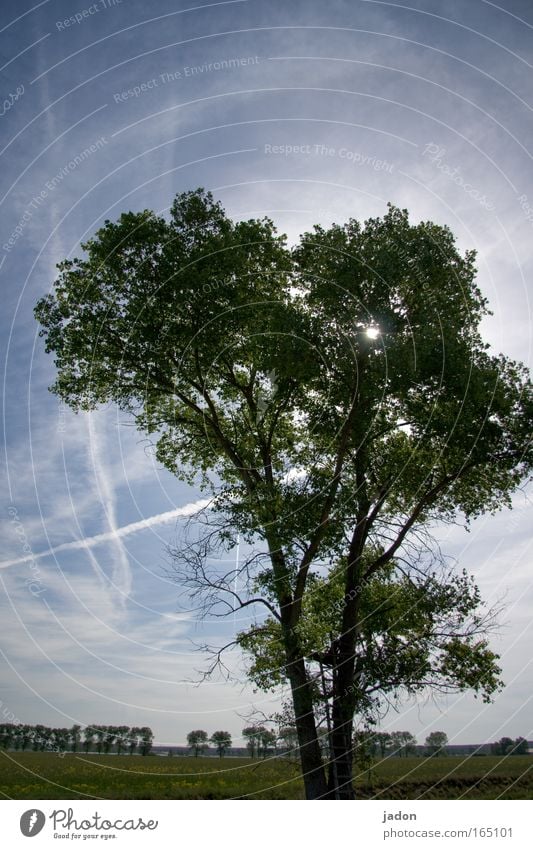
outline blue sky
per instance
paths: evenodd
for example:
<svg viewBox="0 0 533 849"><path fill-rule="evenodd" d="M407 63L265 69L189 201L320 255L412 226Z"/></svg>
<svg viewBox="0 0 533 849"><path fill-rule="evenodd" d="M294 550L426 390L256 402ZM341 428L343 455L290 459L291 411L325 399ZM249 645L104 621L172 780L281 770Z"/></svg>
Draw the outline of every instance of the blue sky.
<svg viewBox="0 0 533 849"><path fill-rule="evenodd" d="M176 192L203 185L213 191L234 218L270 215L293 242L310 225L383 214L387 201L409 209L413 220L430 219L450 225L461 247L478 250L479 282L494 312L483 325L492 348L531 364L530 292L533 269L533 190L532 171L533 9L527 0L452 2L413 0L413 5L375 0L288 2L248 0L214 3L46 0L35 5L24 2L3 2L0 25L2 78L0 254L5 466L0 564L2 635L0 707L19 721L61 725L91 722L152 725L158 742L182 742L190 728L229 729L237 741L251 704L269 712L272 697L254 693L247 683L191 685L203 663L192 644L226 638L234 623L196 622L194 611L179 608L177 588L167 579L165 545L176 537L179 519L202 495L157 466L149 445L113 407L76 417L46 390L53 377L53 359L45 355L32 312L35 300L51 287L57 261L80 253L80 243L102 223L126 210L154 209L164 215ZM477 577L488 603L506 603L493 645L502 655L506 689L490 707L466 696L412 703L386 719L387 729L409 728L422 742L429 730L444 729L455 742L487 741L506 734L532 736L531 610L533 602L530 503L526 493L515 495L515 510L477 521L468 535L458 528L442 530L444 548Z"/></svg>

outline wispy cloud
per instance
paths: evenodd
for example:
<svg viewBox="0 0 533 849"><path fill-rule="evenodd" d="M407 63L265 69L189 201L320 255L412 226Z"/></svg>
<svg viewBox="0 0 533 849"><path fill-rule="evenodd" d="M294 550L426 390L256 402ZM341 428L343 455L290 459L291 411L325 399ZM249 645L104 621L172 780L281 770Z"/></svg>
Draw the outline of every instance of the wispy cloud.
<svg viewBox="0 0 533 849"><path fill-rule="evenodd" d="M130 595L132 586L131 570L128 556L121 537L117 532L118 526L116 515L116 495L111 477L108 471L105 460L102 454L105 447L105 438L99 431L96 420L91 415L87 416L90 438L89 443L93 468L100 501L104 509L107 521L109 525L114 555L113 574L113 584L118 587L122 604L124 604L126 597Z"/></svg>
<svg viewBox="0 0 533 849"><path fill-rule="evenodd" d="M5 568L33 560L53 555L66 551L88 549L101 544L115 541L127 536L161 524L169 523L179 518L190 516L199 511L206 508L210 503L210 499L201 499L174 509L119 527L115 527L111 530L88 537L59 545L35 554L6 561L0 562L0 568Z"/></svg>

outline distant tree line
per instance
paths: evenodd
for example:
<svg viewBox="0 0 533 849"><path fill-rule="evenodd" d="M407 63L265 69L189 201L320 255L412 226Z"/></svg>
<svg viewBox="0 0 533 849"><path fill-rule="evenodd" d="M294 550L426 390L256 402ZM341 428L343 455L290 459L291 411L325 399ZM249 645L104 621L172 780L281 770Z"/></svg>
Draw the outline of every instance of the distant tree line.
<svg viewBox="0 0 533 849"><path fill-rule="evenodd" d="M500 740L492 744L492 752L496 755L513 755L528 754L528 743L526 739L522 737L519 737L514 740L508 737L502 737Z"/></svg>
<svg viewBox="0 0 533 849"><path fill-rule="evenodd" d="M384 732L367 729L355 731L353 742L355 760L364 765L370 759L394 755L406 757L415 754L417 750L417 740L409 731ZM500 740L491 744L491 750L493 755L514 755L527 754L529 749L528 742L524 737L518 737L514 740L509 737L502 737ZM433 731L425 738L425 754L432 757L445 755L448 742L448 735L442 731Z"/></svg>
<svg viewBox="0 0 533 849"><path fill-rule="evenodd" d="M409 731L380 732L367 729L355 731L353 741L354 755L356 760L362 763L377 756L383 757L394 755L407 757L415 753L417 742L415 736Z"/></svg>
<svg viewBox="0 0 533 849"><path fill-rule="evenodd" d="M154 736L151 728L107 725L89 725L84 728L76 724L69 728L54 728L41 725L2 723L0 727L0 748L5 750L65 753L70 752L131 754L138 753L144 756L151 754ZM364 729L354 732L353 743L354 759L363 765L377 757L397 756L404 757L415 754L417 747L416 737L408 731L387 732ZM298 757L298 739L295 725L281 724L277 733L260 724L246 727L241 731L251 758L264 758L277 752ZM187 742L196 757L202 755L212 745L222 758L232 746L232 737L229 731L218 730L209 735L204 729L197 729L188 733ZM505 736L491 745L492 754L502 756L528 754L528 741L522 736L513 739ZM448 738L445 732L435 730L427 736L425 742L426 754L430 756L445 755ZM328 735L324 730L320 736L323 757L328 758Z"/></svg>
<svg viewBox="0 0 533 849"><path fill-rule="evenodd" d="M410 731L400 731L386 732L366 728L355 731L353 738L353 750L354 760L363 768L367 768L377 758L383 758L391 756L408 757L417 754L417 739ZM298 756L298 742L296 726L290 724L280 725L277 733L259 724L246 727L241 731L251 758L265 758L274 753ZM231 733L224 731L216 731L210 736L204 729L196 729L187 734L187 742L196 757L204 754L211 744L221 757L232 747ZM490 746L494 755L527 754L528 744L525 738L519 737L514 740L508 737L504 737ZM447 755L448 735L442 731L433 731L426 736L424 747L426 756L435 757ZM319 737L323 757L327 760L329 756L328 732L323 728ZM279 719L283 715L275 715Z"/></svg>
<svg viewBox="0 0 533 849"><path fill-rule="evenodd" d="M277 743L281 741L288 748L296 747L297 736L295 728L282 728L278 735L264 726L260 725L253 725L243 729L242 734L251 757L261 757L265 758L276 750ZM232 745L231 733L225 731L215 731L210 738L206 730L197 729L188 733L187 742L196 757L203 754L208 748L210 744L216 748L221 758Z"/></svg>
<svg viewBox="0 0 533 849"><path fill-rule="evenodd" d="M150 754L153 742L153 733L150 727L137 727L105 725L89 725L84 728L76 724L69 728L53 728L42 725L0 723L0 745L4 750L11 749L18 751L49 751L61 753L82 751L86 753L93 752L108 754L114 752L118 754L127 753L133 755L136 751L145 756Z"/></svg>
<svg viewBox="0 0 533 849"><path fill-rule="evenodd" d="M231 734L229 732L220 730L213 733L210 738L205 730L197 729L188 733L187 738L188 744L194 753L195 757L202 755L209 746L210 743L215 746L220 757L222 757L229 748L231 748L232 742Z"/></svg>
<svg viewBox="0 0 533 849"><path fill-rule="evenodd" d="M277 733L263 725L257 724L243 728L242 735L251 758L264 758L277 752L298 755L298 741L296 725L281 725ZM354 755L360 759L377 756L384 757L392 754L407 756L414 753L416 749L416 739L409 731L397 731L390 733L365 730L354 733ZM197 729L187 733L187 743L196 757L204 754L210 745L214 746L221 757L232 745L231 733L224 731L216 731L210 736L204 729ZM443 732L435 732L427 740L433 747L445 745L447 738ZM319 737L324 758L328 758L328 734L323 730Z"/></svg>

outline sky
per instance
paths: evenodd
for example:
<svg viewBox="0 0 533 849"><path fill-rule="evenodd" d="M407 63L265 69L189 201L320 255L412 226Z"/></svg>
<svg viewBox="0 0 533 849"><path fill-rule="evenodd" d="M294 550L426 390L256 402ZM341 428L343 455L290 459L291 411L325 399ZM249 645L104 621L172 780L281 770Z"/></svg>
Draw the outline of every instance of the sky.
<svg viewBox="0 0 533 849"><path fill-rule="evenodd" d="M197 488L181 483L157 464L149 441L113 406L76 416L47 390L55 375L33 316L35 301L52 287L57 261L82 254L81 244L107 219L148 208L165 216L176 193L202 186L212 191L233 219L270 216L292 243L314 224L383 215L388 202L409 210L412 222L429 219L452 228L460 248L477 250L478 282L492 309L482 328L492 348L531 365L531 282L533 271L533 185L532 174L533 8L529 0L411 1L343 0L230 0L216 3L122 0L3 1L0 13L0 204L1 343L3 382L0 596L0 719L57 726L92 723L152 726L156 743L182 744L191 728L228 729L237 745L247 714L277 709L276 696L256 692L246 682L240 658L230 660L237 680L198 683L205 661L197 645L225 640L249 620L201 621L168 576L168 549L204 496ZM412 701L384 719L384 730L410 730L421 743L430 731L443 729L454 743L494 741L503 735L533 737L533 661L531 657L533 593L532 506L526 490L514 495L514 510L479 518L468 532L452 527L439 531L444 550L475 575L487 603L504 605L491 645L500 653L506 689L488 706L468 695Z"/></svg>

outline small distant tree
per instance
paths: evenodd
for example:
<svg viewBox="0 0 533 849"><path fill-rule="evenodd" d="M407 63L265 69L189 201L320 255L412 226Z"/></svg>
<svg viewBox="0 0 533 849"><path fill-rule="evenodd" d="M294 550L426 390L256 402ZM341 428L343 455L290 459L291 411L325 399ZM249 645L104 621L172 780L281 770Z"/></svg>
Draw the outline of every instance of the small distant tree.
<svg viewBox="0 0 533 849"><path fill-rule="evenodd" d="M129 732L128 744L129 752L130 756L133 755L138 745L140 729L137 727L132 727Z"/></svg>
<svg viewBox="0 0 533 849"><path fill-rule="evenodd" d="M232 739L230 733L226 731L215 731L212 735L210 739L210 743L215 746L218 752L220 758L222 758L226 751L231 747L232 743Z"/></svg>
<svg viewBox="0 0 533 849"><path fill-rule="evenodd" d="M372 785L372 768L376 747L375 733L366 727L355 731L353 737L353 747L354 761L358 769L362 772L366 772L367 778L367 783L369 787Z"/></svg>
<svg viewBox="0 0 533 849"><path fill-rule="evenodd" d="M246 745L250 754L250 757L253 759L258 749L259 740L258 737L258 726L249 726L244 728L242 732L242 736L246 741Z"/></svg>
<svg viewBox="0 0 533 849"><path fill-rule="evenodd" d="M12 747L14 738L14 726L10 723L7 723L0 725L0 745L6 750Z"/></svg>
<svg viewBox="0 0 533 849"><path fill-rule="evenodd" d="M261 727L259 734L259 751L264 759L269 753L274 750L277 740L275 733L267 728Z"/></svg>
<svg viewBox="0 0 533 849"><path fill-rule="evenodd" d="M527 754L529 750L528 741L522 737L518 737L514 742L514 746L511 754Z"/></svg>
<svg viewBox="0 0 533 849"><path fill-rule="evenodd" d="M34 730L33 743L32 745L33 751L43 751L45 747L47 738L47 730L45 726L39 724L35 726Z"/></svg>
<svg viewBox="0 0 533 849"><path fill-rule="evenodd" d="M507 755L510 751L513 744L513 740L509 737L505 736L496 742L492 744L491 748L493 754L498 755Z"/></svg>
<svg viewBox="0 0 533 849"><path fill-rule="evenodd" d="M416 739L413 734L407 731L394 731L391 735L394 751L398 753L401 756L407 756L414 753L416 744Z"/></svg>
<svg viewBox="0 0 533 849"><path fill-rule="evenodd" d="M287 750L290 758L292 756L296 758L298 754L298 736L296 726L282 726L279 731L278 738L282 743Z"/></svg>
<svg viewBox="0 0 533 849"><path fill-rule="evenodd" d="M387 753L391 749L393 741L389 732L374 732L374 738L375 744L378 750L381 757L385 757Z"/></svg>
<svg viewBox="0 0 533 849"><path fill-rule="evenodd" d="M367 727L356 729L353 736L354 755L356 758L360 756L360 761L366 761L368 756L372 761L377 749L377 744L375 732Z"/></svg>
<svg viewBox="0 0 533 849"><path fill-rule="evenodd" d="M63 752L67 751L70 732L68 728L58 728L53 730L55 741L55 746L59 752Z"/></svg>
<svg viewBox="0 0 533 849"><path fill-rule="evenodd" d="M116 730L117 731L116 742L117 754L121 754L123 750L125 750L127 746L130 729L128 726L118 726Z"/></svg>
<svg viewBox="0 0 533 849"><path fill-rule="evenodd" d="M282 701L282 710L273 714L271 718L277 730L277 740L286 751L285 753L288 754L289 758L294 757L296 760L299 756L298 739L298 733L292 704L287 701Z"/></svg>
<svg viewBox="0 0 533 849"><path fill-rule="evenodd" d="M21 745L22 751L26 750L32 741L32 730L31 726L27 725L23 725L21 729Z"/></svg>
<svg viewBox="0 0 533 849"><path fill-rule="evenodd" d="M83 748L86 754L90 751L95 737L95 729L91 726L87 726L83 731Z"/></svg>
<svg viewBox="0 0 533 849"><path fill-rule="evenodd" d="M153 742L153 730L149 727L142 727L140 730L140 747L141 755L146 756L150 754Z"/></svg>
<svg viewBox="0 0 533 849"><path fill-rule="evenodd" d="M53 729L49 727L43 726L41 732L40 751L44 751L53 748L54 744L54 736Z"/></svg>
<svg viewBox="0 0 533 849"><path fill-rule="evenodd" d="M106 726L100 725L93 726L95 732L96 738L96 751L100 754L103 749L107 731Z"/></svg>
<svg viewBox="0 0 533 849"><path fill-rule="evenodd" d="M81 737L81 726L77 724L74 724L69 731L69 736L71 743L71 752L77 752Z"/></svg>
<svg viewBox="0 0 533 849"><path fill-rule="evenodd" d="M209 744L208 739L208 735L205 730L197 729L188 733L187 738L188 744L193 751L195 758L202 754L207 749Z"/></svg>
<svg viewBox="0 0 533 849"><path fill-rule="evenodd" d="M105 726L104 749L104 754L108 754L112 749L117 737L117 728L114 726Z"/></svg>
<svg viewBox="0 0 533 849"><path fill-rule="evenodd" d="M446 733L441 731L434 731L427 736L425 742L429 755L434 756L445 755L445 748L448 743L448 738Z"/></svg>

